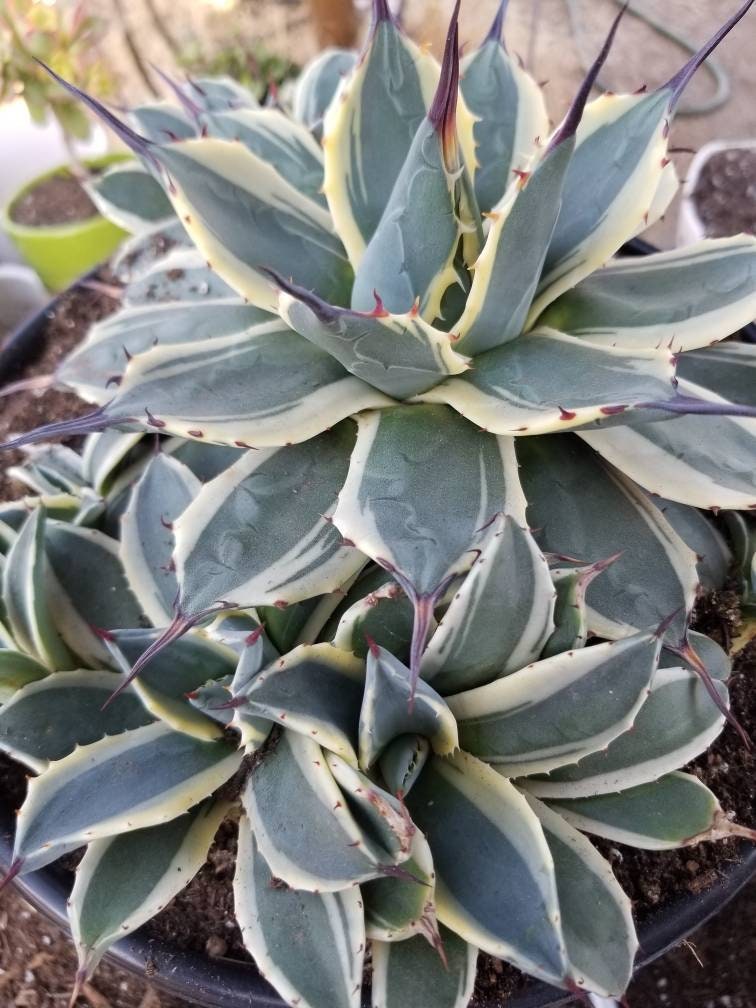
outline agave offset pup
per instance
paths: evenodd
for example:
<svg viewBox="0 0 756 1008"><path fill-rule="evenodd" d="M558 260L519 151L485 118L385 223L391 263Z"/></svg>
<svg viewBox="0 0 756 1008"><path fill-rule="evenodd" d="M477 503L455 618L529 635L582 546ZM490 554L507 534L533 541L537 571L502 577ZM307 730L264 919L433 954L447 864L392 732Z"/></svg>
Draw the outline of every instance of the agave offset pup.
<svg viewBox="0 0 756 1008"><path fill-rule="evenodd" d="M301 628L270 618L264 630L259 609L224 614L204 630L192 630L132 679L130 665L156 638L177 586L175 573L166 562L175 544L170 518L205 490L219 449L166 440L157 456L131 434L91 434L82 457L54 446L37 449L16 473L40 495L1 507L4 627L0 664L0 747L35 773L17 821L15 873L36 869L84 845L68 910L80 966L72 1001L111 944L155 915L198 872L222 820L239 820L234 899L244 941L263 974L291 1006L358 1008L365 956L370 947L374 1008L464 1008L472 994L479 948L568 990L620 994L630 978L637 943L629 906L608 865L580 831L647 849L665 849L733 836L756 840L756 832L736 825L697 777L677 770L714 740L725 724L694 669L661 650L666 626L586 647L585 586L602 577L614 558L588 567L549 567L530 533L514 517L498 514L482 534L478 558L442 604L414 693L408 663L412 640L413 606L388 572L369 562L347 590L320 599ZM727 704L728 657L713 641L696 633L692 646L713 677L722 704ZM121 628L94 632L96 620ZM103 530L120 526L120 543Z"/></svg>
<svg viewBox="0 0 756 1008"><path fill-rule="evenodd" d="M179 101L134 109L131 127L82 94L142 159L92 183L100 206L136 233L118 266L130 279L121 311L96 327L59 369L58 380L98 406L88 417L46 426L11 444L89 431L87 478L103 501L66 523L43 502L9 521L4 599L15 649L52 672L16 692L0 714L0 744L38 773L19 817L13 873L30 871L87 842L70 909L84 979L111 942L148 918L200 867L217 824L241 803L235 906L247 946L264 973L292 1006L358 1005L366 940L371 939L374 1007L466 1005L479 948L563 988L618 995L629 981L636 944L628 907L607 866L578 830L656 849L739 832L704 786L676 770L709 745L728 717L726 655L687 627L699 584L720 583L730 561L726 543L700 510L754 508L754 348L723 340L756 315L756 242L745 235L635 260L609 260L625 242L662 214L678 184L666 153L673 110L696 67L752 4L746 3L681 72L655 92L587 99L618 23L560 126L551 133L540 91L500 43L504 5L483 45L458 65L456 10L441 67L406 38L379 1L363 54L327 53L301 76L293 110L262 109L234 82L205 80L175 88ZM159 435L164 451L151 460L142 452L145 432ZM93 486L99 471L118 472L113 488ZM156 261L157 237L177 246ZM31 455L32 480L51 476Z"/></svg>

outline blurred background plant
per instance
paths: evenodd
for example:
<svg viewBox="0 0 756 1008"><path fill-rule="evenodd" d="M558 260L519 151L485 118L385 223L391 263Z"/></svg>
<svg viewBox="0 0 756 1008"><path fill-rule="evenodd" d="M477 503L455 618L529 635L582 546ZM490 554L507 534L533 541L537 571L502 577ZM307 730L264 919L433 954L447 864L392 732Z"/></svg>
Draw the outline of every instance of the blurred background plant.
<svg viewBox="0 0 756 1008"><path fill-rule="evenodd" d="M254 41L249 45L233 43L210 54L204 52L198 40L194 37L178 52L177 61L181 68L191 76L230 76L251 90L261 102L272 85L278 87L298 75L299 65L287 57L271 50L262 42Z"/></svg>
<svg viewBox="0 0 756 1008"><path fill-rule="evenodd" d="M0 102L22 97L33 121L41 126L51 115L57 121L70 150L72 141L88 139L93 125L79 104L57 86L34 60L40 58L62 75L75 80L83 87L108 99L114 95L115 83L102 52L102 40L107 29L105 20L88 12L85 0L70 5L34 0L4 0L0 5Z"/></svg>

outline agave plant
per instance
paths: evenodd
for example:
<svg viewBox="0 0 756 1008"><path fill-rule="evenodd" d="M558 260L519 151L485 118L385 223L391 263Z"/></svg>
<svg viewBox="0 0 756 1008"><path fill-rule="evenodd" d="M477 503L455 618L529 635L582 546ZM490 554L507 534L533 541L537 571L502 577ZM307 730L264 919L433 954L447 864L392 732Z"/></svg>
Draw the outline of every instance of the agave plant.
<svg viewBox="0 0 756 1008"><path fill-rule="evenodd" d="M80 966L73 998L111 944L157 913L196 874L223 819L239 819L234 906L245 943L262 972L290 1005L357 1007L369 939L375 1008L428 1005L465 1008L473 989L478 948L570 990L620 994L629 980L637 944L628 900L583 831L639 847L660 850L733 835L756 839L756 832L736 825L697 777L676 769L709 746L725 724L695 671L661 650L666 626L586 647L585 587L610 566L550 568L528 530L510 515L497 514L484 532L475 562L442 601L415 691L409 669L413 607L392 576L372 562L341 592L320 599L301 631L272 619L266 633L258 611L224 613L204 630L192 630L133 679L130 664L155 640L177 584L169 559L186 505L206 492L174 443L135 459L133 435L91 435L80 468L72 452L34 459L24 476L57 484L75 471L91 479L94 459L113 484L95 524L121 510L124 491L120 544L100 529L53 517L54 496L3 507L5 650L1 650L0 747L35 773L17 821L14 873L32 871L85 844L68 910ZM728 657L713 641L697 633L692 643L727 703ZM94 631L97 620L120 629ZM226 479L234 465L203 487Z"/></svg>
<svg viewBox="0 0 756 1008"><path fill-rule="evenodd" d="M119 316L98 327L58 372L59 381L100 406L83 420L46 426L12 443L105 428L157 430L200 442L257 449L239 480L253 480L257 467L292 470L317 482L287 520L238 530L236 544L221 543L207 522L218 507L208 501L191 536L182 536L177 553L180 593L166 641L225 606L290 605L336 588L369 556L392 572L414 605L416 617L411 669L416 680L432 611L493 511L516 512L515 440L531 525L541 528L541 546L570 556L596 558L634 544L589 594L593 630L611 638L680 610L668 631L669 642L692 656L684 636L697 582L692 562L643 491L702 508L750 508L754 504L752 391L742 377L753 365L750 347L711 347L755 315L756 243L748 237L703 242L691 249L604 264L620 245L664 212L677 184L666 154L671 116L695 68L751 5L747 3L668 84L649 94L609 95L585 104L618 22L561 125L550 136L542 99L531 79L509 59L499 39L503 7L482 47L465 60L459 89L455 13L442 68L409 41L378 2L365 51L328 104L324 98L343 64L332 53L304 74L296 105L316 128L324 105L322 149L307 129L277 109L259 109L239 86L223 80L176 88L184 109L159 105L135 110L134 118L148 138L121 123L91 97L81 95L139 154L146 168L117 169L96 185L100 202L124 224L157 220L181 246L191 239L197 251L179 250ZM349 415L358 421L356 445L328 432ZM143 303L178 272L165 304ZM599 519L584 522L586 486Z"/></svg>
<svg viewBox="0 0 756 1008"><path fill-rule="evenodd" d="M87 527L45 517L44 505L9 533L4 592L13 636L57 672L24 687L0 713L5 748L38 772L19 818L13 873L32 870L87 842L70 909L84 978L113 939L150 917L200 866L216 826L242 788L236 907L247 947L286 1001L303 1006L357 1005L367 937L372 941L374 1006L466 1004L479 948L565 988L617 995L628 982L636 943L626 900L580 829L653 849L738 832L703 785L676 770L707 747L728 717L726 655L687 628L699 583L720 584L729 563L728 546L701 510L754 507L754 349L721 341L756 315L756 240L741 236L638 259L609 259L669 205L677 183L667 152L671 118L693 71L751 5L749 1L681 71L657 91L587 100L618 23L561 124L550 132L541 93L500 42L504 4L482 46L458 65L456 10L441 67L407 38L379 1L362 56L330 52L305 71L293 102L300 121L279 108L261 108L234 82L205 80L173 87L181 103L136 108L129 126L80 93L142 159L93 183L100 206L136 233L115 266L129 280L121 312L99 324L59 369L58 380L98 407L87 417L50 425L11 442L14 446L87 431L116 467L152 431L165 451L127 466ZM54 604L39 587L47 563Z"/></svg>

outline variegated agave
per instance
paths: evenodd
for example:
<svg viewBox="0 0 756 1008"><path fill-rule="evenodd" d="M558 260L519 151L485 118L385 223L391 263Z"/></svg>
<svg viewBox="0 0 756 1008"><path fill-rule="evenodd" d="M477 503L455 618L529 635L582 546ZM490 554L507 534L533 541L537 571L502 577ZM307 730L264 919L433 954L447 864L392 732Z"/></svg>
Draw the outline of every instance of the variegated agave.
<svg viewBox="0 0 756 1008"><path fill-rule="evenodd" d="M751 5L747 3L681 72L652 94L610 95L585 104L611 37L561 125L550 135L541 95L500 43L503 6L483 46L464 61L459 89L455 12L442 67L411 43L378 1L364 54L326 53L301 76L291 114L260 107L232 81L201 81L176 89L182 107L159 104L134 110L135 133L86 95L144 162L114 169L92 186L101 207L137 233L118 265L130 278L121 312L96 327L59 370L58 380L99 406L87 418L47 426L13 443L97 430L85 452L107 471L129 459L102 505L77 489L72 525L38 507L11 520L4 584L8 621L19 650L57 672L21 688L0 714L5 748L38 772L20 816L13 871L29 871L88 841L70 909L85 976L111 942L156 911L198 867L227 802L204 802L255 752L253 773L243 773L236 909L249 950L285 1000L313 1007L358 1004L366 936L371 939L375 1007L466 1004L479 948L563 987L618 994L628 981L636 942L626 903L603 860L574 827L653 849L737 831L702 784L676 769L711 743L727 715L727 658L712 642L687 631L697 586L719 581L729 561L724 539L697 508L747 509L754 506L754 353L745 343L713 346L756 314L756 241L747 237L705 242L688 250L605 264L620 246L663 212L677 187L666 144L679 95L704 57ZM133 458L145 430L161 435L164 451L148 464ZM178 247L157 261L154 242L162 235ZM749 547L746 524L735 537L740 560ZM46 563L53 603L41 588Z"/></svg>
<svg viewBox="0 0 756 1008"><path fill-rule="evenodd" d="M472 567L441 600L414 696L407 661L411 650L413 607L389 573L373 563L340 591L292 609L225 612L204 630L192 630L133 679L130 669L168 613L177 582L168 562L175 543L172 523L194 500L219 462L216 449L169 440L157 456L139 438L114 432L90 435L81 460L66 448L35 450L25 467L14 471L41 495L0 508L5 628L0 652L0 747L37 774L17 820L15 872L32 871L85 844L68 912L80 962L79 985L117 938L143 924L185 886L203 863L220 821L240 819L234 896L242 937L263 973L290 1005L357 1008L368 938L371 941L374 1008L465 1008L474 984L478 948L570 990L623 991L637 946L629 905L607 864L579 830L652 850L734 835L756 838L723 813L714 795L693 775L676 770L718 736L724 722L692 667L661 650L665 627L586 647L585 589L608 565L549 567L530 533L512 516L497 515L484 532ZM693 636L694 651L713 676L723 704L730 661L710 638ZM213 487L234 474L238 461L204 486ZM120 544L103 530L120 522Z"/></svg>

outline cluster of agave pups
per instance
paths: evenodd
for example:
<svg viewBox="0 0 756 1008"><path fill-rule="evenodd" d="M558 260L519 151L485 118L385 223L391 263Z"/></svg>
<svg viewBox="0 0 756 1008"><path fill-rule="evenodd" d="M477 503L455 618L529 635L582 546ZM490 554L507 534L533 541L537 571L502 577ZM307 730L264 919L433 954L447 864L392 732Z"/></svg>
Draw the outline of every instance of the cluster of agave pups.
<svg viewBox="0 0 756 1008"><path fill-rule="evenodd" d="M327 51L302 73L291 108L261 107L233 81L208 79L173 86L179 101L135 108L128 127L86 94L81 96L139 155L92 183L100 208L135 232L115 267L127 281L121 306L62 365L56 378L98 408L16 439L29 457L15 472L38 495L0 508L3 578L0 746L35 773L18 816L12 876L37 869L85 845L68 909L84 982L112 942L154 916L200 869L221 820L239 820L234 905L246 947L286 1003L304 1008L357 1008L369 952L374 1008L464 1008L472 993L479 949L563 989L616 997L628 986L637 943L628 900L586 834L657 850L751 831L732 822L707 787L680 768L710 745L728 719L728 655L688 625L698 589L723 584L734 555L706 511L727 510L746 603L754 604L755 354L750 344L722 341L756 315L756 239L740 236L646 257L611 259L621 246L664 212L678 184L666 152L671 118L692 72L751 5L747 2L686 67L656 91L586 100L618 23L561 124L551 132L539 89L501 43L503 4L486 40L459 64L455 10L441 67L403 33L379 0L362 55ZM83 453L39 441L87 433Z"/></svg>

